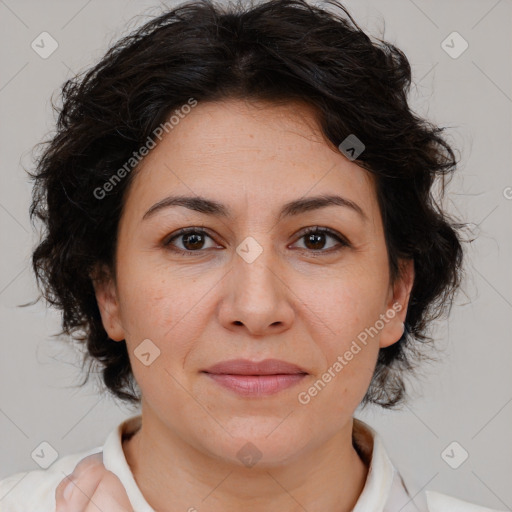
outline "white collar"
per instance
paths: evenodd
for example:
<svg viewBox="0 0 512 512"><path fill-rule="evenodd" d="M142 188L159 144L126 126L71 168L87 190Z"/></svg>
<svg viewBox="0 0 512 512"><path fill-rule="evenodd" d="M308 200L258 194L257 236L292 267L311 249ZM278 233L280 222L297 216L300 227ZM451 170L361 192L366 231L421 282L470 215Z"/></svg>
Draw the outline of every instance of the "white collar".
<svg viewBox="0 0 512 512"><path fill-rule="evenodd" d="M353 435L353 441L365 462L369 466L369 470L365 485L361 494L352 512L365 512L370 511L381 512L385 512L385 507L389 500L394 481L398 475L396 470L387 454L381 437L372 427L361 420L354 418Z"/></svg>
<svg viewBox="0 0 512 512"><path fill-rule="evenodd" d="M417 511L438 512L499 512L499 511L467 502L448 495L433 491L425 491L426 503L420 500L421 508L416 505L407 490L401 476L390 460L384 446L381 436L369 425L361 420L353 418L353 443L369 469L364 488L352 512L395 512L399 510L403 512ZM129 435L139 429L141 425L141 416L137 415L127 419L110 432L103 447L103 462L106 468L118 476L126 491L135 512L155 512L146 501L136 483L125 456L122 446L123 435Z"/></svg>
<svg viewBox="0 0 512 512"><path fill-rule="evenodd" d="M133 474L127 462L122 446L123 435L129 435L139 429L141 425L141 414L127 419L113 429L107 438L103 447L103 463L106 469L116 474L123 485L125 489L132 506L136 512L155 512L146 501L135 481Z"/></svg>
<svg viewBox="0 0 512 512"><path fill-rule="evenodd" d="M361 420L354 418L353 438L355 445L366 464L370 466L366 482L362 492L352 512L386 512L386 504L388 503L391 491L399 476L387 454L380 436L374 429ZM126 419L112 431L107 438L103 448L103 461L106 468L116 474L124 486L131 504L137 512L155 512L146 501L136 483L123 451L122 444L122 435L129 435L139 429L141 424L141 415Z"/></svg>

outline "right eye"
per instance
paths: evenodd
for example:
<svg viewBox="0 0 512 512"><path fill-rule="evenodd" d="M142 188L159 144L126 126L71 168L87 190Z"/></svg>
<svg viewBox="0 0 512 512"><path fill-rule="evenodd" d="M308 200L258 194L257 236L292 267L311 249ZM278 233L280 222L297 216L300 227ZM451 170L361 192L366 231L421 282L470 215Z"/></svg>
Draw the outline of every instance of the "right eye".
<svg viewBox="0 0 512 512"><path fill-rule="evenodd" d="M203 251L206 237L213 241L213 238L202 229L195 227L190 228L184 228L172 234L164 240L163 245L171 250L188 256L192 256L194 252L199 253ZM182 239L181 243L183 248L176 247L174 241L181 238Z"/></svg>

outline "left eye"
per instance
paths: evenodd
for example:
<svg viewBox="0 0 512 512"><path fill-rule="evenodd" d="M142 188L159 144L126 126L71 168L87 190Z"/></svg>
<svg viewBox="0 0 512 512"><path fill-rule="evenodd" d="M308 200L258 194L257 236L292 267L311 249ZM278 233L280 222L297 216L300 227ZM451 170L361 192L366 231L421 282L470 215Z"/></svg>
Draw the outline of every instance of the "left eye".
<svg viewBox="0 0 512 512"><path fill-rule="evenodd" d="M335 250L350 246L347 240L336 232L326 228L316 227L314 228L310 228L300 236L299 240L305 239L306 249L309 249L314 252L331 252L332 247L327 250L321 250L326 248L324 247L321 248L317 245L325 246L325 237L330 237L338 242L338 246ZM308 247L307 244L318 247Z"/></svg>
<svg viewBox="0 0 512 512"><path fill-rule="evenodd" d="M184 228L165 240L163 243L165 247L168 247L174 251L188 255L191 255L195 252L201 252L201 249L205 249L204 245L206 237L212 240L214 239L203 230L198 228ZM331 238L338 242L338 247L334 246L335 250L339 250L344 247L349 247L350 243L338 233L327 228L315 227L302 232L299 240L304 239L305 247L301 248L314 252L331 252L332 246L325 251L325 238ZM182 238L182 247L176 247L173 241Z"/></svg>

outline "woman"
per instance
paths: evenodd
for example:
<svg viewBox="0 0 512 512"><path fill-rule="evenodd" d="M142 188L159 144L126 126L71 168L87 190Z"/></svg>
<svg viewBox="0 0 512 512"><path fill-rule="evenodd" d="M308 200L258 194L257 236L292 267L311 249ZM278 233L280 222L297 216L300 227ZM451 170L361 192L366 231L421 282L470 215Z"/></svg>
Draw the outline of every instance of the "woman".
<svg viewBox="0 0 512 512"><path fill-rule="evenodd" d="M65 83L57 134L38 162L31 214L45 223L45 237L33 253L33 266L47 301L63 310L63 331L85 343L89 360L100 365L106 388L120 399L141 404L141 414L118 425L102 447L61 458L45 471L32 471L13 489L16 474L0 483L4 511L166 511L272 510L345 511L490 510L437 493L428 493L426 505L416 504L389 458L376 431L352 415L361 403L395 408L405 400L404 373L422 358L427 326L449 306L460 283L462 248L457 228L430 196L432 184L455 169L454 154L438 128L412 114L406 100L411 74L406 56L390 43L372 42L338 3L332 13L298 0L276 0L248 8L242 4L225 8L206 2L186 4L161 15L115 45L88 74Z"/></svg>

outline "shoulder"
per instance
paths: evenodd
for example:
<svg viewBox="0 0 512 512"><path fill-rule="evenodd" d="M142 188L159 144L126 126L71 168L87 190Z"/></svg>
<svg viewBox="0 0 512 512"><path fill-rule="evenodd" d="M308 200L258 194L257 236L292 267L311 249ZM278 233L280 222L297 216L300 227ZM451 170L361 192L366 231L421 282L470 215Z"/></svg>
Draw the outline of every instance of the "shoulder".
<svg viewBox="0 0 512 512"><path fill-rule="evenodd" d="M61 457L46 470L35 470L15 473L0 481L0 512L55 512L55 490L64 477L72 473L78 462L88 455L102 451L101 447Z"/></svg>
<svg viewBox="0 0 512 512"><path fill-rule="evenodd" d="M470 503L448 495L433 491L425 491L428 508L428 512L500 512L500 511L486 507Z"/></svg>

